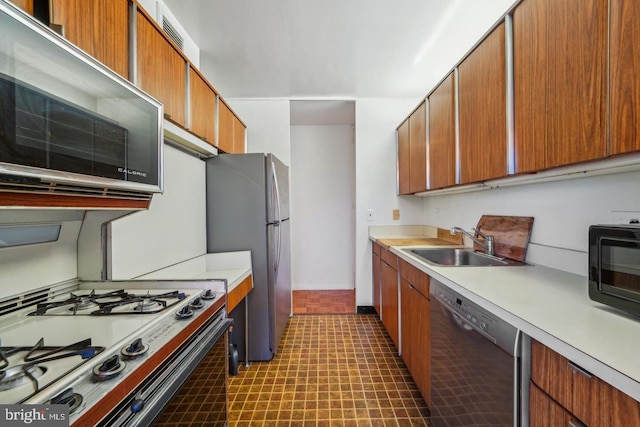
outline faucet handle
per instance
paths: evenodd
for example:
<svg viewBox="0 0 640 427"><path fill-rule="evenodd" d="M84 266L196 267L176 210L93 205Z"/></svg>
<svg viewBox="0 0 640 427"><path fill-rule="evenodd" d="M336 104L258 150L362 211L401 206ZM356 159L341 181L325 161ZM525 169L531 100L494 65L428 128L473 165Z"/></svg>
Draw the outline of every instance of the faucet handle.
<svg viewBox="0 0 640 427"><path fill-rule="evenodd" d="M479 226L478 228L474 228L472 229L476 234L485 239L493 238L494 237L490 235L486 235L480 231L480 230Z"/></svg>

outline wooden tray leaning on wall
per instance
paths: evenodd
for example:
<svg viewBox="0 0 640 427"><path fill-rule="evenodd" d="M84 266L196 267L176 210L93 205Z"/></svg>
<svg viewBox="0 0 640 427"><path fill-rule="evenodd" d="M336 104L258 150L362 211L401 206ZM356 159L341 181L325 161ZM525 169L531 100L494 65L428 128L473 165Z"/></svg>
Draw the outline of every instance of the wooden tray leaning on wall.
<svg viewBox="0 0 640 427"><path fill-rule="evenodd" d="M494 236L495 254L497 256L507 258L521 262L525 261L527 249L530 239L534 217L512 216L505 216L483 215L475 228L484 234ZM474 249L483 251L485 249L474 243Z"/></svg>

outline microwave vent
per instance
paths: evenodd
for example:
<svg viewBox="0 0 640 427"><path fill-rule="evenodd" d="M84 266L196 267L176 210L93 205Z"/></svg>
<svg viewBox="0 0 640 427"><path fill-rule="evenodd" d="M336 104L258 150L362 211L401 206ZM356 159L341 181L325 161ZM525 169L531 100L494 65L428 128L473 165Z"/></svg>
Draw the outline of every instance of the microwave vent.
<svg viewBox="0 0 640 427"><path fill-rule="evenodd" d="M184 50L184 39L179 33L176 29L168 20L166 16L162 16L162 27L164 31L176 44L181 50Z"/></svg>
<svg viewBox="0 0 640 427"><path fill-rule="evenodd" d="M0 192L8 191L13 192L40 194L96 197L103 198L132 199L137 200L151 200L152 195L148 193L130 190L117 189L105 187L89 187L71 184L46 182L38 178L23 177L8 175L0 175Z"/></svg>

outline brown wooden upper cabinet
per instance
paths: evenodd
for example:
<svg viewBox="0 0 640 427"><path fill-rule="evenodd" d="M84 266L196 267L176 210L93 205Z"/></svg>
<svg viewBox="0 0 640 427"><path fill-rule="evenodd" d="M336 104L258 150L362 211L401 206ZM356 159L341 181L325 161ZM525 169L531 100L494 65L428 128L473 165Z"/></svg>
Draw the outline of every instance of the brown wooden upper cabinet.
<svg viewBox="0 0 640 427"><path fill-rule="evenodd" d="M49 19L51 23L60 26L60 33L69 41L105 65L125 78L128 78L128 36L129 32L128 21L129 0L49 0ZM34 0L12 0L12 2L30 14L34 13Z"/></svg>
<svg viewBox="0 0 640 427"><path fill-rule="evenodd" d="M413 112L409 118L410 163L410 193L422 192L427 190L427 176L426 172L427 160L426 135L426 100Z"/></svg>
<svg viewBox="0 0 640 427"><path fill-rule="evenodd" d="M138 7L136 21L137 37L136 41L137 51L137 79L136 83L140 88L164 103L164 116L179 125L186 128L186 62L184 58L167 38L162 30L156 26L152 19Z"/></svg>
<svg viewBox="0 0 640 427"><path fill-rule="evenodd" d="M244 153L245 149L244 145L245 139L245 133L246 129L244 125L235 115L222 99L220 97L218 105L219 110L218 115L218 122L219 126L218 135L218 148L227 153Z"/></svg>
<svg viewBox="0 0 640 427"><path fill-rule="evenodd" d="M214 91L201 76L201 75L191 67L189 71L190 93L190 110L191 114L190 121L190 130L202 139L212 145L215 145L215 117L216 94Z"/></svg>
<svg viewBox="0 0 640 427"><path fill-rule="evenodd" d="M34 7L33 0L9 0L10 2L19 7L32 16L34 12Z"/></svg>
<svg viewBox="0 0 640 427"><path fill-rule="evenodd" d="M410 134L409 119L407 118L397 129L397 163L398 195L404 195L411 194L410 187Z"/></svg>
<svg viewBox="0 0 640 427"><path fill-rule="evenodd" d="M452 72L429 96L429 169L430 189L438 189L455 185L455 77Z"/></svg>
<svg viewBox="0 0 640 427"><path fill-rule="evenodd" d="M426 139L426 100L397 128L398 182L398 194L401 195L413 194L417 192L422 192L427 190L427 181L426 168L427 162Z"/></svg>
<svg viewBox="0 0 640 427"><path fill-rule="evenodd" d="M610 115L610 154L618 154L640 150L640 81L638 77L640 73L640 42L640 4L633 0L611 0L610 5Z"/></svg>
<svg viewBox="0 0 640 427"><path fill-rule="evenodd" d="M506 89L505 28L504 22L488 35L469 55L458 67L459 103L459 146L460 168L460 184L479 182L507 175Z"/></svg>
<svg viewBox="0 0 640 427"><path fill-rule="evenodd" d="M607 22L608 0L524 0L513 12L514 52L515 152L517 173L535 171L605 157L607 153L606 144Z"/></svg>

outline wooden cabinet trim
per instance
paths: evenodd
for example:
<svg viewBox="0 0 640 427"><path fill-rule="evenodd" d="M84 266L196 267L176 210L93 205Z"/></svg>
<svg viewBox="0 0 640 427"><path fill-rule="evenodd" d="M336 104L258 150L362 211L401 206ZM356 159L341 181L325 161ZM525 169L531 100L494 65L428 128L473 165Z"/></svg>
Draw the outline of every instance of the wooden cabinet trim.
<svg viewBox="0 0 640 427"><path fill-rule="evenodd" d="M397 186L398 186L397 190L399 195L411 194L411 177L410 170L411 166L410 161L410 130L409 119L406 119L398 129L397 132Z"/></svg>
<svg viewBox="0 0 640 427"><path fill-rule="evenodd" d="M398 257L388 249L384 248L381 248L380 256L381 256L382 261L383 261L397 270L398 261Z"/></svg>
<svg viewBox="0 0 640 427"><path fill-rule="evenodd" d="M228 293L227 298L227 313L230 313L248 294L253 288L253 282L252 275L249 275L239 284L232 290Z"/></svg>

